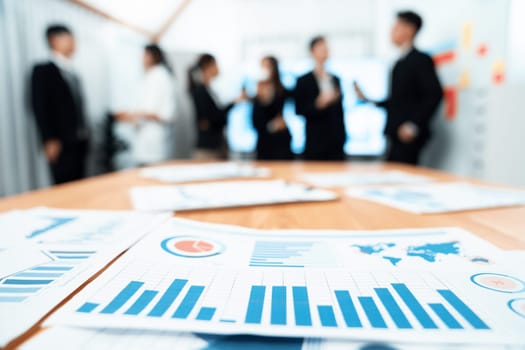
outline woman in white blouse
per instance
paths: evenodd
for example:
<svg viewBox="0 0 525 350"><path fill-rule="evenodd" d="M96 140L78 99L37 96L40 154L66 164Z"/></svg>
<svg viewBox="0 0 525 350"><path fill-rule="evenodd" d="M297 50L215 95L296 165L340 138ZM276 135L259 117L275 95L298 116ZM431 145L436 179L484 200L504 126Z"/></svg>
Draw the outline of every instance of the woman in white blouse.
<svg viewBox="0 0 525 350"><path fill-rule="evenodd" d="M173 123L176 116L176 104L175 82L169 66L161 49L156 45L149 45L145 47L143 61L145 73L141 88L136 111L116 114L116 120L132 123L135 127L135 137L132 145L134 160L137 165L145 165L169 160L173 155L174 142L172 138Z"/></svg>

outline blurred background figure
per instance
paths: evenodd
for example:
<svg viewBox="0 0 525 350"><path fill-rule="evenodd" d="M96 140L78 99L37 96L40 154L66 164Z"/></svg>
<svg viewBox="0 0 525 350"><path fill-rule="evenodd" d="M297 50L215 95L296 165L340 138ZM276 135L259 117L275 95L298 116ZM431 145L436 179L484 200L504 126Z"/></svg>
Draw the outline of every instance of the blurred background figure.
<svg viewBox="0 0 525 350"><path fill-rule="evenodd" d="M399 50L399 57L391 73L391 83L389 91L389 96L385 101L376 102L377 105L387 110L387 123L384 131L389 141L387 161L418 164L422 149L431 137L430 124L432 119L443 96L443 91L437 76L432 58L428 55L419 51L414 45L414 41L423 24L422 18L417 14L411 11L398 12L396 21L391 32L391 39L393 43ZM356 82L355 91L360 99L367 101L368 100Z"/></svg>
<svg viewBox="0 0 525 350"><path fill-rule="evenodd" d="M133 124L135 128L135 135L132 146L135 165L145 165L170 160L173 155L173 142L172 124L176 117L176 102L175 83L172 71L161 48L153 43L144 48L143 64L145 72L139 95L139 102L136 111L116 113L115 118L119 121Z"/></svg>
<svg viewBox="0 0 525 350"><path fill-rule="evenodd" d="M210 54L202 54L198 59L196 63L189 71L189 89L194 105L196 113L197 133L197 150L195 151L194 158L199 160L226 159L228 154L227 146L224 134L224 129L227 123L227 117L230 110L238 103L246 99L245 93L234 101L222 107L211 88L212 81L219 76L219 70L217 62L214 56Z"/></svg>
<svg viewBox="0 0 525 350"><path fill-rule="evenodd" d="M291 135L283 117L283 110L286 100L292 96L291 92L284 87L280 77L279 64L276 58L272 56L267 56L262 59L261 64L260 80L257 85L257 94L253 100L252 122L257 132L257 139L256 152L258 160L293 160L293 155L291 148Z"/></svg>
<svg viewBox="0 0 525 350"><path fill-rule="evenodd" d="M326 38L319 36L310 41L310 52L315 64L314 70L298 79L295 92L296 113L306 119L306 138L304 154L304 160L345 160L344 148L346 136L344 122L344 117L340 79L326 70L325 64L329 57L329 50Z"/></svg>
<svg viewBox="0 0 525 350"><path fill-rule="evenodd" d="M84 115L84 106L82 88L79 78L75 71L71 60L75 52L75 39L70 29L60 24L55 24L48 27L46 31L46 39L51 52L51 57L48 62L35 65L31 79L31 95L32 107L42 142L46 159L50 167L54 183L58 184L81 179L85 176L86 160L88 151L89 135Z"/></svg>

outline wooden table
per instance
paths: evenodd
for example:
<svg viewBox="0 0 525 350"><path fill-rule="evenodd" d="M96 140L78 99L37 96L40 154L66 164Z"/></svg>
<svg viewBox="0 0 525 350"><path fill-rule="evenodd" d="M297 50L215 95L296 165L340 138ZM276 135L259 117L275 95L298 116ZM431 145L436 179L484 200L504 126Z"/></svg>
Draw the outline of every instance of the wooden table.
<svg viewBox="0 0 525 350"><path fill-rule="evenodd" d="M186 212L178 213L180 217L207 222L229 224L264 229L330 229L353 230L442 227L461 227L493 243L503 249L525 249L525 207L516 207L443 214L422 215L412 214L370 202L344 196L343 189L338 189L342 199L333 202L289 204L255 207ZM82 181L24 194L0 200L0 212L9 210L43 206L72 209L105 209L109 210L132 209L128 194L128 188L138 185L159 184L157 181L139 178L137 170L129 170L96 177ZM431 177L438 181L459 181L480 182L472 179L459 178L439 171L396 164L335 163L271 162L260 162L254 164L272 169L272 178L300 181L300 174L304 172L321 172L349 170L398 170ZM7 349L14 348L40 330L38 324L25 334L8 345ZM181 161L172 164L186 164Z"/></svg>

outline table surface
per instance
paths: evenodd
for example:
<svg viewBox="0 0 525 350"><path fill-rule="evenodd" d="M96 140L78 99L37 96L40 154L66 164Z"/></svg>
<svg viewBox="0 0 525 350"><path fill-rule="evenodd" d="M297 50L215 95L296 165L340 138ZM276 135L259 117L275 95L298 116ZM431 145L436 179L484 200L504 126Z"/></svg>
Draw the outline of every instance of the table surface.
<svg viewBox="0 0 525 350"><path fill-rule="evenodd" d="M370 202L345 196L342 189L333 189L342 196L339 201L316 203L283 204L266 206L195 211L176 213L180 217L207 222L237 225L262 229L326 229L359 230L442 227L461 227L491 242L502 249L525 249L525 206L440 214L421 215L413 214ZM129 188L138 185L157 185L161 182L140 178L137 170L133 169L95 177L85 180L6 198L0 200L0 212L42 206L72 209L121 210L132 208L128 195ZM464 181L480 183L476 180L456 177L439 171L397 164L366 163L304 162L256 162L252 164L272 169L272 178L303 182L299 176L305 172L324 172L358 170L371 171L397 170L430 177L438 181ZM8 345L6 349L14 348L40 330L38 323L25 334ZM168 164L188 164L187 160Z"/></svg>

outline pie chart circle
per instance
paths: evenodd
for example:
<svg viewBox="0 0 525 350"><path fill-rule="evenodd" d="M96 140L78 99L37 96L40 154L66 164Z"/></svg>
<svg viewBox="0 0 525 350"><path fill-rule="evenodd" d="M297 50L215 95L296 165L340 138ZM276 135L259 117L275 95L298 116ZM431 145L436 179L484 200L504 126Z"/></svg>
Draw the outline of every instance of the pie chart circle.
<svg viewBox="0 0 525 350"><path fill-rule="evenodd" d="M483 288L488 289L494 291L505 293L519 293L525 291L525 282L517 278L508 275L492 273L479 273L471 277L471 281L475 284Z"/></svg>
<svg viewBox="0 0 525 350"><path fill-rule="evenodd" d="M219 242L205 238L194 236L175 236L164 239L161 243L162 249L170 254L181 257L190 258L204 258L218 255L224 251L224 245Z"/></svg>
<svg viewBox="0 0 525 350"><path fill-rule="evenodd" d="M518 315L524 318L525 318L525 298L519 298L517 299L513 299L508 302L508 305L511 310Z"/></svg>

